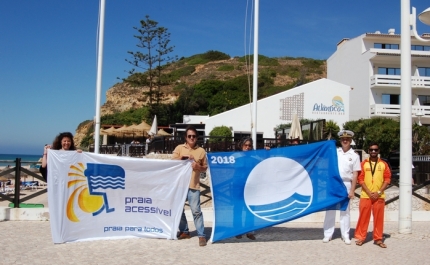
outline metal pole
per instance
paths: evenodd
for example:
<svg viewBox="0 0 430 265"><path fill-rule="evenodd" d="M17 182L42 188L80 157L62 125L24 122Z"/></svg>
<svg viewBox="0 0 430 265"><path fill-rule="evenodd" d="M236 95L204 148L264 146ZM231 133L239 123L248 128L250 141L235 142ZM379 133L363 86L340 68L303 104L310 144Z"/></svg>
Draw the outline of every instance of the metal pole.
<svg viewBox="0 0 430 265"><path fill-rule="evenodd" d="M411 38L410 15L410 0L401 0L401 70L401 104L400 127L400 165L399 188L399 220L398 224L399 233L407 234L411 233L412 227L412 180L411 176L412 172L412 121L411 78Z"/></svg>
<svg viewBox="0 0 430 265"><path fill-rule="evenodd" d="M95 130L94 134L95 136L94 149L94 153L99 153L100 135L100 105L102 78L102 73L103 53L104 31L105 4L105 0L100 0L100 9L99 13L100 18L99 23L98 51L97 62L97 73L96 96L96 111Z"/></svg>
<svg viewBox="0 0 430 265"><path fill-rule="evenodd" d="M21 171L21 158L16 158L15 165L15 180L14 200L13 198L14 204L14 208L19 208L20 200L20 191L21 185L20 181Z"/></svg>
<svg viewBox="0 0 430 265"><path fill-rule="evenodd" d="M254 151L257 147L257 108L258 80L258 37L259 15L259 0L255 0L254 19L254 50L253 67L254 65L253 72L253 104L252 113L253 111L252 120L252 133L253 145Z"/></svg>

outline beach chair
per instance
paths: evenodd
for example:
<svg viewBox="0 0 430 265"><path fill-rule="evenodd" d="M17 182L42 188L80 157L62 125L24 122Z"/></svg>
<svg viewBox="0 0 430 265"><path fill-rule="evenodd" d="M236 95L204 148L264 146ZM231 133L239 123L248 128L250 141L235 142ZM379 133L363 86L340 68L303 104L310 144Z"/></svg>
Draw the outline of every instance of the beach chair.
<svg viewBox="0 0 430 265"><path fill-rule="evenodd" d="M14 188L13 187L5 186L5 188L4 192L6 195L11 194L15 193L14 192Z"/></svg>
<svg viewBox="0 0 430 265"><path fill-rule="evenodd" d="M29 189L34 190L32 189L37 189L36 183L32 182L24 182L22 186L22 190L26 190Z"/></svg>
<svg viewBox="0 0 430 265"><path fill-rule="evenodd" d="M30 183L26 186L29 188L31 188L31 190L37 190L37 183L33 182L31 183Z"/></svg>

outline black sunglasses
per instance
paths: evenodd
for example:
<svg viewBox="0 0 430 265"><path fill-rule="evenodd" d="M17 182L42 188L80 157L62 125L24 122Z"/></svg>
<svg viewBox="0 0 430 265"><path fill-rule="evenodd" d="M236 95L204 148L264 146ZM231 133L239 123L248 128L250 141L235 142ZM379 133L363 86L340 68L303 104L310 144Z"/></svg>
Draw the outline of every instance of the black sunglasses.
<svg viewBox="0 0 430 265"><path fill-rule="evenodd" d="M380 150L378 149L369 149L369 152L378 152Z"/></svg>
<svg viewBox="0 0 430 265"><path fill-rule="evenodd" d="M196 135L187 135L187 138L191 139L192 138L196 138Z"/></svg>

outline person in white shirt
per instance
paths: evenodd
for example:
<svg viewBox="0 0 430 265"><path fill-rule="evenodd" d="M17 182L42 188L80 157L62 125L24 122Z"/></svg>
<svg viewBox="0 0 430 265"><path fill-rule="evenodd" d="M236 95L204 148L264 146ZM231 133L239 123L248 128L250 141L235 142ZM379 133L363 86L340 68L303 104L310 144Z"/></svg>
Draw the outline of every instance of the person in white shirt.
<svg viewBox="0 0 430 265"><path fill-rule="evenodd" d="M340 137L341 147L337 149L338 165L340 175L345 185L350 199L354 199L354 193L358 174L361 169L359 156L351 147L352 138L355 134L351 131L347 130L343 130L338 133L339 137ZM340 227L341 237L345 244L349 245L351 244L350 235L350 206L349 203L347 209L344 211L340 211ZM335 210L330 210L326 212L324 223L324 235L323 242L328 243L332 238L334 232L336 212Z"/></svg>

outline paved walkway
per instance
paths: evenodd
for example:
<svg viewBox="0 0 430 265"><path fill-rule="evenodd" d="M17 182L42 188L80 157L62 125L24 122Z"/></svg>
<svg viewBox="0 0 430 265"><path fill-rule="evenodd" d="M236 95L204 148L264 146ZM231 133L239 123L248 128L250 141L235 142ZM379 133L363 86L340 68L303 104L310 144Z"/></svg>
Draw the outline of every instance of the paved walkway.
<svg viewBox="0 0 430 265"><path fill-rule="evenodd" d="M0 256L0 264L155 264L303 264L427 264L429 260L430 232L430 226L428 222L413 222L413 234L397 234L397 223L393 222L386 223L385 229L387 249L379 248L370 241L360 247L353 245L346 245L341 241L338 229L336 230L334 240L326 244L322 243L322 223L289 223L257 231L257 241L252 241L246 238L240 239L230 239L211 244L205 247L199 247L197 237L192 233L194 237L188 240L134 239L108 240L78 242L54 245L51 238L49 222L43 221L6 221L0 223L0 244L2 248ZM206 233L210 235L212 224L206 223ZM367 238L372 240L370 233Z"/></svg>

